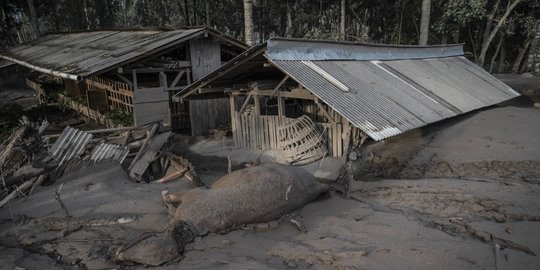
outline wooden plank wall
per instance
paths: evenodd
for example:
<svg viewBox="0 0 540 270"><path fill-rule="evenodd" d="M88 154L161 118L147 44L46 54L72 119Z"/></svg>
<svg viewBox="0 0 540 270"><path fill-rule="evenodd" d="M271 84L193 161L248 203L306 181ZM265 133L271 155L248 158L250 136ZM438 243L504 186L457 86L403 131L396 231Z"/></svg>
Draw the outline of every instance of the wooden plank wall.
<svg viewBox="0 0 540 270"><path fill-rule="evenodd" d="M214 38L209 36L207 37L192 39L189 42L190 52L191 68L193 80L197 80L202 77L208 74L214 70L221 66L221 62L220 41Z"/></svg>
<svg viewBox="0 0 540 270"><path fill-rule="evenodd" d="M231 121L229 102L228 98L220 98L218 99L190 100L189 103L192 136L198 136L206 134L209 128L210 129L216 128L221 125L229 125Z"/></svg>
<svg viewBox="0 0 540 270"><path fill-rule="evenodd" d="M168 125L170 121L169 112L169 93L163 88L138 88L134 93L133 101L134 101L133 107L134 121L135 125L138 126L157 121L162 121L164 125Z"/></svg>

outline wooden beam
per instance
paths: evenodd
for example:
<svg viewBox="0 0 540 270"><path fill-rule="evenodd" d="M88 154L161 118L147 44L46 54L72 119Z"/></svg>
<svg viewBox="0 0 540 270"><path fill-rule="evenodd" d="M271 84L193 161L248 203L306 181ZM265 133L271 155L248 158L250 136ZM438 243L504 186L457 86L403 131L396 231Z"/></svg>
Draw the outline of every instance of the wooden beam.
<svg viewBox="0 0 540 270"><path fill-rule="evenodd" d="M250 92L246 98L246 99L242 105L238 113L239 114L241 114L244 110L249 102L250 98L251 100L252 95Z"/></svg>
<svg viewBox="0 0 540 270"><path fill-rule="evenodd" d="M133 88L134 86L133 82L131 81L121 74L117 72L114 74L121 79L123 81Z"/></svg>
<svg viewBox="0 0 540 270"><path fill-rule="evenodd" d="M253 53L251 56L247 56L247 57L241 60L237 61L231 66L219 72L215 75L205 81L202 82L197 86L192 89L188 92L180 96L180 100L184 99L188 96L194 93L200 89L201 88L207 85L212 81L236 68L237 66L247 62L252 59L259 55L266 50L265 46L264 48L262 48L258 51Z"/></svg>
<svg viewBox="0 0 540 270"><path fill-rule="evenodd" d="M134 92L135 91L138 90L137 74L137 71L136 70L132 70L133 87Z"/></svg>
<svg viewBox="0 0 540 270"><path fill-rule="evenodd" d="M285 116L285 106L283 97L281 96L281 92L279 92L277 97L278 109L278 115L280 118L284 116Z"/></svg>
<svg viewBox="0 0 540 270"><path fill-rule="evenodd" d="M290 77L288 76L290 75L286 75L278 84L273 90L272 92L274 96L277 92Z"/></svg>
<svg viewBox="0 0 540 270"><path fill-rule="evenodd" d="M169 88L171 88L175 87L181 78L185 73L184 69L183 71L178 72L177 76L175 78L171 84Z"/></svg>
<svg viewBox="0 0 540 270"><path fill-rule="evenodd" d="M294 92L280 91L279 94L281 97L290 98L301 99L310 100L314 100L318 98L307 91L303 92L298 91ZM273 91L274 90L253 90L247 93L250 94L254 94L262 96L274 96Z"/></svg>
<svg viewBox="0 0 540 270"><path fill-rule="evenodd" d="M160 72L159 75L159 79L160 87L163 88L168 88L167 85L167 76L164 72Z"/></svg>
<svg viewBox="0 0 540 270"><path fill-rule="evenodd" d="M326 110L322 105L319 100L318 98L314 100L315 103L323 113L326 117L331 123L335 123L335 121Z"/></svg>

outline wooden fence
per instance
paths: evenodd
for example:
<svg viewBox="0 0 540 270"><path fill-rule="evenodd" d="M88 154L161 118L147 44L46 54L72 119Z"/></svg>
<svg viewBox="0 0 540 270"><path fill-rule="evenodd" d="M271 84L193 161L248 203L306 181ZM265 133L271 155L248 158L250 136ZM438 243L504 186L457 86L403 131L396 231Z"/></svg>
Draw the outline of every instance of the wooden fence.
<svg viewBox="0 0 540 270"><path fill-rule="evenodd" d="M265 115L257 116L254 114L245 113L239 114L234 111L235 115L232 119L233 138L236 146L250 149L259 150L279 149L279 142L280 138L278 132L278 127L294 119L275 115ZM329 154L335 157L341 157L348 147L347 137L350 136L347 123L325 123L315 122L316 127L322 132Z"/></svg>
<svg viewBox="0 0 540 270"><path fill-rule="evenodd" d="M133 113L133 88L129 84L105 79L100 77L93 77L85 80L88 91L106 91L108 106L109 104L109 109L120 109L129 113Z"/></svg>
<svg viewBox="0 0 540 270"><path fill-rule="evenodd" d="M279 139L277 127L289 120L287 118L278 116L256 116L252 114L238 114L233 119L233 134L235 145L245 148L252 149L279 149Z"/></svg>

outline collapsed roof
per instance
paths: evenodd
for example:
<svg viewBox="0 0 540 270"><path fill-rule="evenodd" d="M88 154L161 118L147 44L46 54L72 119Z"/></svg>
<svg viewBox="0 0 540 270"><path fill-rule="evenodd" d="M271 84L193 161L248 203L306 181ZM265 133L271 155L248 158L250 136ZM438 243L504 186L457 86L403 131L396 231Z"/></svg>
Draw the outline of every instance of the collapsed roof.
<svg viewBox="0 0 540 270"><path fill-rule="evenodd" d="M161 28L128 30L107 30L50 34L12 48L0 53L0 58L31 68L39 72L74 80L80 80L84 77L100 74L124 65L167 50L183 42L202 35L211 35L221 39L225 43L241 49L247 48L244 44L230 37L223 35L212 29L204 27L169 30Z"/></svg>
<svg viewBox="0 0 540 270"><path fill-rule="evenodd" d="M220 88L231 87L233 83L251 76L259 76L264 70L262 60L296 81L366 134L375 140L381 140L435 122L480 108L493 105L517 97L518 93L463 56L463 45L413 46L387 45L274 38L264 43L251 48L208 75L196 81L175 96L176 101L197 96L204 87Z"/></svg>

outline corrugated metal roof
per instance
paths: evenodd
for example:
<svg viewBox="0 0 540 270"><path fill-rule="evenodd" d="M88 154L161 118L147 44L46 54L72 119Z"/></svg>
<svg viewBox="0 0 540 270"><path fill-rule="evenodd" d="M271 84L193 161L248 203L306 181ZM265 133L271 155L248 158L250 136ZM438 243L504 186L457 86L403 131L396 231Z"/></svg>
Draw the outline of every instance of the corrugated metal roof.
<svg viewBox="0 0 540 270"><path fill-rule="evenodd" d="M273 38L267 41L268 45L266 54L269 59L276 60L386 60L409 59L420 59L436 57L446 57L463 55L463 51L462 44L439 45L423 46L397 45L361 43L329 41L276 38Z"/></svg>
<svg viewBox="0 0 540 270"><path fill-rule="evenodd" d="M63 131L60 136L51 147L49 150L50 155L57 161L59 162L59 166L71 159L76 157L80 157L84 152L88 143L93 136L92 134L82 131L73 128L68 125Z"/></svg>
<svg viewBox="0 0 540 270"><path fill-rule="evenodd" d="M271 62L301 84L327 104L375 140L379 140L450 117L480 108L496 104L520 95L493 77L476 65L463 57L446 57L426 59L382 61L309 61L328 73L337 81L347 86L349 91L344 91L309 67L304 61L294 61L274 60Z"/></svg>
<svg viewBox="0 0 540 270"><path fill-rule="evenodd" d="M192 28L173 30L155 29L151 30L109 31L101 31L70 33L50 34L35 40L9 49L5 52L0 53L0 58L13 59L19 60L38 67L73 75L85 77L98 74L141 58L162 51L201 34L208 33L218 36L241 47L242 43L228 37L220 35L216 30L204 28Z"/></svg>
<svg viewBox="0 0 540 270"><path fill-rule="evenodd" d="M122 163L124 159L125 159L129 152L128 147L123 147L119 145L104 143L102 143L94 148L90 156L90 159L93 163L105 160L112 160L117 162Z"/></svg>
<svg viewBox="0 0 540 270"><path fill-rule="evenodd" d="M265 56L272 64L295 80L376 141L453 116L502 102L520 95L512 89L463 56L462 45L424 46L403 46L304 41L283 39L268 40ZM233 70L235 65L249 55L241 55L221 68L200 79L180 92L177 96L185 96L206 85Z"/></svg>

